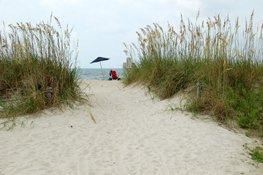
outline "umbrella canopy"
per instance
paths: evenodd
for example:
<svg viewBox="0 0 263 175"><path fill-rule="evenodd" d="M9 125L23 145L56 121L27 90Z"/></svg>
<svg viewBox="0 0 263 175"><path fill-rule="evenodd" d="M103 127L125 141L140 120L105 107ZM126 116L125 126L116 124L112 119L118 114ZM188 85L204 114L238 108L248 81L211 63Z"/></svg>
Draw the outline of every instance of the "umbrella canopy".
<svg viewBox="0 0 263 175"><path fill-rule="evenodd" d="M102 67L101 62L104 61L109 60L109 58L101 57L99 57L97 58L91 62L91 64L94 63L98 63L99 61L100 65L101 71L103 79L105 77Z"/></svg>
<svg viewBox="0 0 263 175"><path fill-rule="evenodd" d="M99 62L109 60L109 58L99 57L97 58L91 62L92 63L90 64Z"/></svg>

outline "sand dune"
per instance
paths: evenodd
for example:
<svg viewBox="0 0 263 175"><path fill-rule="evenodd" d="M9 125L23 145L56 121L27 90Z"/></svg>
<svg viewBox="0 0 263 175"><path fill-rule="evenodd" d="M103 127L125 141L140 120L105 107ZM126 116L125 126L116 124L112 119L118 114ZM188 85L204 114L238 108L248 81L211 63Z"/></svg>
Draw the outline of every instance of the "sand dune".
<svg viewBox="0 0 263 175"><path fill-rule="evenodd" d="M0 131L0 175L99 175L103 174L124 175L142 174L177 175L234 175L245 174L250 175L263 174L263 169L261 165L255 166L249 156L248 152L242 145L247 144L253 144L254 140L243 135L237 134L219 126L215 122L195 119L185 113L169 110L170 105L179 105L179 99L161 101L154 99L142 89L135 87L128 87L124 88L120 82L112 81L89 81L90 87L87 91L93 94L91 98L91 108L86 105L81 105L73 109L62 111L47 111L39 117L28 119L23 127L16 127L10 131ZM90 112L94 118L96 123L91 119Z"/></svg>

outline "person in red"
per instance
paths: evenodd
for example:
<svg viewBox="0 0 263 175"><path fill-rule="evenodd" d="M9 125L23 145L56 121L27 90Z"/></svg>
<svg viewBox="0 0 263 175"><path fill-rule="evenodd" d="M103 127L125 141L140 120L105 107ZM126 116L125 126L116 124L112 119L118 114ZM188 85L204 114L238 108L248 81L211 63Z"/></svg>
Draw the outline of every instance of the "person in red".
<svg viewBox="0 0 263 175"><path fill-rule="evenodd" d="M111 69L109 74L110 76L109 80L120 80L120 78L118 76L117 71L112 69L112 71Z"/></svg>

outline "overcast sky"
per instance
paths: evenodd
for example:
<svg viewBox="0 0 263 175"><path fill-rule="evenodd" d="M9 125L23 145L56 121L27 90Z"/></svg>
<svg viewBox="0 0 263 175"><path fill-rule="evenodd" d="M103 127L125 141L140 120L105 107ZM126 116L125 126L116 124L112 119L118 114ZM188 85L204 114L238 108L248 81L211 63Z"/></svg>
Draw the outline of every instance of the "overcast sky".
<svg viewBox="0 0 263 175"><path fill-rule="evenodd" d="M223 15L229 14L232 17L240 16L244 20L254 9L256 14L256 21L263 23L263 0L0 0L0 22L5 21L5 23L26 22L30 22L34 23L43 20L47 20L52 12L56 16L60 19L63 24L68 24L74 28L74 38L79 40L79 51L78 64L80 67L95 68L99 65L91 65L88 63L98 56L103 56L111 58L111 60L103 63L103 67L122 67L122 64L125 59L125 55L123 52L123 42L131 42L136 40L136 31L141 27L157 22L164 25L168 22L176 24L181 14L185 17L193 18L200 9L202 18L210 17L219 13Z"/></svg>

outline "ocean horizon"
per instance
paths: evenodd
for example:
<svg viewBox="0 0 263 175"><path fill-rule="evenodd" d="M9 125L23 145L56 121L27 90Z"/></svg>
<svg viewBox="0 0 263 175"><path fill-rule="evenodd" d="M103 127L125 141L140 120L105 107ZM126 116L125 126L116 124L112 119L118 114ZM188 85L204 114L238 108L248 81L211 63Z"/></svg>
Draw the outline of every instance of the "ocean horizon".
<svg viewBox="0 0 263 175"><path fill-rule="evenodd" d="M102 70L99 68L78 68L78 71L77 71L80 78L80 79L87 80L106 80L110 77L109 74L110 70L112 69L116 70L119 76L119 77L123 77L123 72L124 74L123 68L103 68Z"/></svg>

